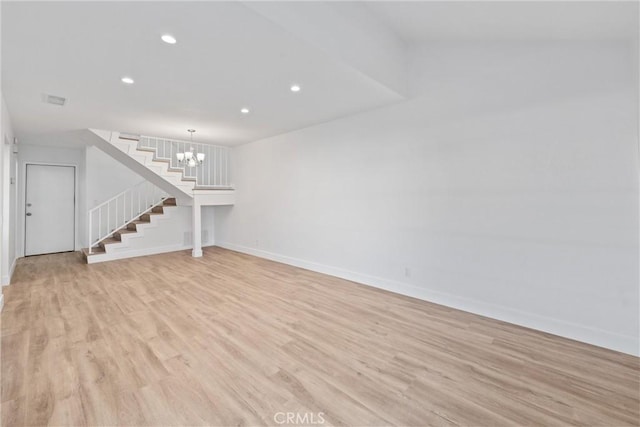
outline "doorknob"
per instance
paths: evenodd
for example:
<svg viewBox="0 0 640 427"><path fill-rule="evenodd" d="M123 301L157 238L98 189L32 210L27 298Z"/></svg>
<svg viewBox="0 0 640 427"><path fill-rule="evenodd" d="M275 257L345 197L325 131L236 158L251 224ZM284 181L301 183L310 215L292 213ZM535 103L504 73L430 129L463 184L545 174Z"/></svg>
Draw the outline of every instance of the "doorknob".
<svg viewBox="0 0 640 427"><path fill-rule="evenodd" d="M32 216L32 213L26 213L26 216Z"/></svg>

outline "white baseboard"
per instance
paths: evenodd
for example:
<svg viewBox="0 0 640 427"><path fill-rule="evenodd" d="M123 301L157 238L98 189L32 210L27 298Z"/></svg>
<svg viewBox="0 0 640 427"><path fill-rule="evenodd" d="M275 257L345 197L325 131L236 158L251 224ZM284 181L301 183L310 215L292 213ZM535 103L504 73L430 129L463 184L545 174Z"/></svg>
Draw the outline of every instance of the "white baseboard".
<svg viewBox="0 0 640 427"><path fill-rule="evenodd" d="M598 346L640 357L640 338L622 335L611 332L588 327L513 309L428 289L409 284L368 275L283 255L225 242L216 242L216 246L252 255L348 280L442 305L518 325Z"/></svg>
<svg viewBox="0 0 640 427"><path fill-rule="evenodd" d="M2 275L1 280L0 278L1 284L2 286L6 286L10 285L11 279L13 275L18 257L14 258L14 259L12 264L7 275Z"/></svg>
<svg viewBox="0 0 640 427"><path fill-rule="evenodd" d="M87 263L90 264L116 260L146 256L192 249L192 245L188 245L176 244L178 245L173 245L131 250L124 250L114 253L108 253L91 255L87 259ZM202 247L213 246L213 244L208 245L204 245Z"/></svg>

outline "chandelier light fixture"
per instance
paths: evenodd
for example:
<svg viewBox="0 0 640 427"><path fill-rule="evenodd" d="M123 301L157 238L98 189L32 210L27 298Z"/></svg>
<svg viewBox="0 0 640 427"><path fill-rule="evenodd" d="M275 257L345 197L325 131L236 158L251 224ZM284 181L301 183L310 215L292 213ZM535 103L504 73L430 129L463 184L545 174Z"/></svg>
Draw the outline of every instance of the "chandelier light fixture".
<svg viewBox="0 0 640 427"><path fill-rule="evenodd" d="M202 164L205 158L205 154L196 152L194 147L192 145L189 150L190 151L180 152L176 153L177 160L180 164L184 164L189 167L194 167L198 166ZM193 133L196 131L193 129L186 130L190 133L190 138L191 144L193 144Z"/></svg>

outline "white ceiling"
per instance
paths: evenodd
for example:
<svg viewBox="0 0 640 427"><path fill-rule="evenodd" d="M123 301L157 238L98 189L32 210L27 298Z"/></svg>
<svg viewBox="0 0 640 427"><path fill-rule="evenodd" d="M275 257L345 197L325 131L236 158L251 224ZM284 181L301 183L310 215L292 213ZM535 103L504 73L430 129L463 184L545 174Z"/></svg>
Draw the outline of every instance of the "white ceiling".
<svg viewBox="0 0 640 427"><path fill-rule="evenodd" d="M321 3L159 2L2 2L2 89L17 137L47 141L46 135L91 127L183 139L189 137L185 129L196 128L196 141L233 145L260 139L399 101L404 96L406 45L439 40L584 40L638 37L638 2L541 1L451 1L340 3ZM68 98L68 104L62 108L41 102L43 92ZM167 45L159 39L166 32L178 38L177 45ZM299 83L304 90L295 95L288 90L292 83ZM125 75L135 78L135 85L126 85L119 81ZM242 106L252 109L249 115L240 114Z"/></svg>
<svg viewBox="0 0 640 427"><path fill-rule="evenodd" d="M638 27L638 1L518 1L450 1L392 1L368 2L367 5L376 13L407 43L417 43L439 40L453 41L508 40L568 40L619 39L637 37Z"/></svg>
<svg viewBox="0 0 640 427"><path fill-rule="evenodd" d="M2 75L3 91L16 133L21 137L93 127L184 139L188 138L187 128L196 128L196 141L233 145L277 134L398 101L401 96L348 64L301 40L242 3L235 2L2 2ZM43 92L68 98L68 104L62 108L42 103ZM172 33L179 42L174 45L164 44L159 37L164 33ZM120 80L124 75L133 77L135 84L126 86ZM300 83L302 91L294 95L289 89L292 83ZM242 106L252 109L249 115L239 113Z"/></svg>

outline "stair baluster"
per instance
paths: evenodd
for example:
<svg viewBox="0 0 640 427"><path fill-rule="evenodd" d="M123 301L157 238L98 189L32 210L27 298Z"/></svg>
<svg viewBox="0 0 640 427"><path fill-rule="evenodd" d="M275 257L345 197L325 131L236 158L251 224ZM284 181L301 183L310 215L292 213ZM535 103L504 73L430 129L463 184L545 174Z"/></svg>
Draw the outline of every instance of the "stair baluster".
<svg viewBox="0 0 640 427"><path fill-rule="evenodd" d="M147 181L143 181L93 208L88 212L88 237L89 243L88 248L89 254L93 253L94 247L110 237L118 230L125 228L131 223L143 215L151 211L157 206L161 205L169 196L166 192ZM106 227L103 227L102 214L103 209L106 209ZM114 222L112 227L112 217L111 213L112 209Z"/></svg>

